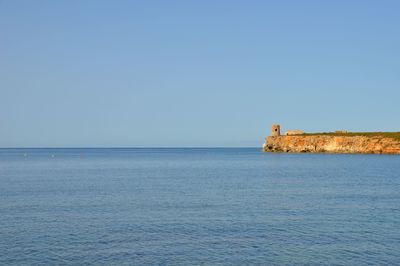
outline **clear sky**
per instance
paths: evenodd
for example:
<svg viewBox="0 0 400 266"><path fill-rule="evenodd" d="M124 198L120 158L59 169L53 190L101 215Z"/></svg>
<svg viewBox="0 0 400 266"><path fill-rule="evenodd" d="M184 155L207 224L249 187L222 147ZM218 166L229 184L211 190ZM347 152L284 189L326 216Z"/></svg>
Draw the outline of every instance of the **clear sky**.
<svg viewBox="0 0 400 266"><path fill-rule="evenodd" d="M273 1L150 1L40 1L0 0L0 147L89 147L260 146L272 123L279 123L283 129L302 129L306 131L327 131L341 129L356 131L400 131L400 0Z"/></svg>

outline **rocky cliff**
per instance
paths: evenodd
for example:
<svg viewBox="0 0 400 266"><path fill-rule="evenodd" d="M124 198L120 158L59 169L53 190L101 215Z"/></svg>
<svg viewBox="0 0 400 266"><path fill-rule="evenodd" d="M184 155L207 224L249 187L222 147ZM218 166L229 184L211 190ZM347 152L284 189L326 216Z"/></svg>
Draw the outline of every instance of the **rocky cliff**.
<svg viewBox="0 0 400 266"><path fill-rule="evenodd" d="M400 154L400 140L382 136L344 136L320 135L311 135L278 136L270 136L265 138L265 142L262 149L266 152L293 152L297 153L302 152L321 153L325 152L330 153L363 153L386 154Z"/></svg>

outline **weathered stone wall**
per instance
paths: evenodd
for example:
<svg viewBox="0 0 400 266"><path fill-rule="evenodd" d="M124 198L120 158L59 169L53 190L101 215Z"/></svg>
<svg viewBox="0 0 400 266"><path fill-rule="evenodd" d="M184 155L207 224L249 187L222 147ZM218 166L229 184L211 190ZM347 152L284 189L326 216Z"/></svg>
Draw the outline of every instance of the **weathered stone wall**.
<svg viewBox="0 0 400 266"><path fill-rule="evenodd" d="M295 135L304 134L305 132L301 130L288 130L286 131L285 131L284 135Z"/></svg>
<svg viewBox="0 0 400 266"><path fill-rule="evenodd" d="M280 125L274 124L271 126L271 136L280 136Z"/></svg>
<svg viewBox="0 0 400 266"><path fill-rule="evenodd" d="M320 153L324 152L333 153L364 153L387 154L400 154L400 141L395 139L378 136L369 137L365 136L338 136L316 135L308 136L272 136L266 137L263 149L266 152L293 152L298 153L303 152Z"/></svg>

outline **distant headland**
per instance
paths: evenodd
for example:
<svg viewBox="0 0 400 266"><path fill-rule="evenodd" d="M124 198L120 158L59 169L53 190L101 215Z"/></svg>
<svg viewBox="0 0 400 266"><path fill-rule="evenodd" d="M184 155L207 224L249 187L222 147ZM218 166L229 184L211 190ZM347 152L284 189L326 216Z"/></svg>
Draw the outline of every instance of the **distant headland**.
<svg viewBox="0 0 400 266"><path fill-rule="evenodd" d="M349 132L345 130L340 130L332 132L312 133L307 133L301 130L287 130L282 136L280 132L280 125L272 124L270 136L266 137L263 146L263 152L281 152L304 153L354 153L377 154L400 154L400 132Z"/></svg>

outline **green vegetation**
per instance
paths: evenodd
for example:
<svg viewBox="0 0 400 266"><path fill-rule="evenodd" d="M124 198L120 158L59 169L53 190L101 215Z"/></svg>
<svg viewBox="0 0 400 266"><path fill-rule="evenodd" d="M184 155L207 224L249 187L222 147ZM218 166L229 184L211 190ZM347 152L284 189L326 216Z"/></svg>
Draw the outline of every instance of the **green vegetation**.
<svg viewBox="0 0 400 266"><path fill-rule="evenodd" d="M381 137L392 138L400 141L400 132L346 132L348 133L342 132L322 132L320 133L308 133L300 134L298 135L305 136L319 135L336 136L359 136L374 137L376 136Z"/></svg>

